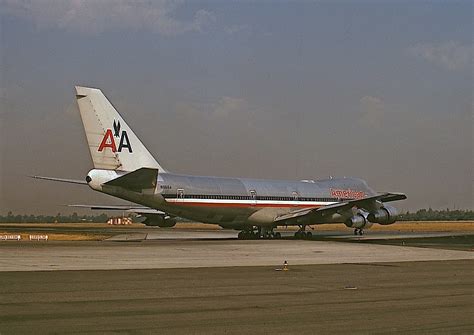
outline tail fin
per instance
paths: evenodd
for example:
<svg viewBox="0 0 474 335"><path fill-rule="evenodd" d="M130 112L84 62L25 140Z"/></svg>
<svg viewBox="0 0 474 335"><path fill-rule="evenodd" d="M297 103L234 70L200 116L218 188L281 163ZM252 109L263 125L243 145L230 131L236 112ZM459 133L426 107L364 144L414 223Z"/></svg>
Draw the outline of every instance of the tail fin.
<svg viewBox="0 0 474 335"><path fill-rule="evenodd" d="M161 172L165 171L154 158L134 133L116 110L99 89L76 86L76 97L84 127L89 147L93 162L95 168L103 169L127 171L133 171L144 167L157 169Z"/></svg>

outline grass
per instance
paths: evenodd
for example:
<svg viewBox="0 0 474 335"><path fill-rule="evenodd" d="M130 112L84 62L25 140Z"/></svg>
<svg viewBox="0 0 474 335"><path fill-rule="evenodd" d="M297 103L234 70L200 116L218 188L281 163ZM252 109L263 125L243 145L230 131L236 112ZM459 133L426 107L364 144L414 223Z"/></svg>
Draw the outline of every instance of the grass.
<svg viewBox="0 0 474 335"><path fill-rule="evenodd" d="M26 233L24 232L18 233L14 233L10 232L0 231L0 235L21 235L21 241L30 241L29 236L32 235L37 235L48 236L48 241L100 241L110 237L115 234L107 234L109 235L101 234L92 234L70 233L55 233L35 232L31 231ZM44 240L40 240L39 242L44 242ZM36 239L34 242L38 242Z"/></svg>
<svg viewBox="0 0 474 335"><path fill-rule="evenodd" d="M48 240L67 241L99 241L120 233L123 233L129 230L146 229L143 224L136 223L131 225L117 226L112 226L105 223L48 223L44 224L36 223L32 223L0 224L0 235L13 234L18 234L22 235L22 240L29 241L29 235L48 235ZM474 232L474 221L451 221L421 222L408 221L404 222L398 222L392 225L384 226L375 224L371 229L371 231L404 232ZM175 229L189 229L218 230L223 229L216 225L188 222L184 222L176 224ZM343 224L325 224L323 225L315 225L315 234L318 231L346 231L349 229ZM74 228L96 228L98 232L87 232L75 231ZM60 232L39 231L42 228L60 228L65 229ZM282 227L281 230L292 231L299 229L296 227ZM2 230L1 226L15 227L16 232L6 229ZM68 227L72 229L70 232L67 231Z"/></svg>

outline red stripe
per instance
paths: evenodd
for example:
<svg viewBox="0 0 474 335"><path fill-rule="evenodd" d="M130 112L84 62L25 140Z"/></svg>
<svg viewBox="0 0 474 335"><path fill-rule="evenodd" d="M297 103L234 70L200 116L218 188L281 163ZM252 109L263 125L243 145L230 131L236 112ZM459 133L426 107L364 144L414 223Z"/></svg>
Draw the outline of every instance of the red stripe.
<svg viewBox="0 0 474 335"><path fill-rule="evenodd" d="M259 204L253 205L255 204L241 203L213 203L191 202L167 202L170 204L182 206L207 207L280 207L284 208L291 207L317 208L322 207L322 205L316 205L300 204L296 205L288 204Z"/></svg>

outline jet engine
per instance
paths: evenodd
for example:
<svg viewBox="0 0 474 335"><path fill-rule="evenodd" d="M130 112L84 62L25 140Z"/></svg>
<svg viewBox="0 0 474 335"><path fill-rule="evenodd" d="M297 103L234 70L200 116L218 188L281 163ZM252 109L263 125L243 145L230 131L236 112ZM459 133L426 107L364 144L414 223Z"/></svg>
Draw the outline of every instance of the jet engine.
<svg viewBox="0 0 474 335"><path fill-rule="evenodd" d="M163 228L167 228L174 227L176 224L176 220L168 217L164 217L161 215L147 215L145 220L142 223L148 226L157 226Z"/></svg>
<svg viewBox="0 0 474 335"><path fill-rule="evenodd" d="M360 228L358 229L370 228L372 225L371 221L370 223L367 217L368 213L364 212L359 212L345 221L345 225L348 227L353 228Z"/></svg>
<svg viewBox="0 0 474 335"><path fill-rule="evenodd" d="M375 211L370 213L367 217L369 221L381 224L382 225L389 225L395 223L398 217L398 213L397 209L391 206L386 205Z"/></svg>

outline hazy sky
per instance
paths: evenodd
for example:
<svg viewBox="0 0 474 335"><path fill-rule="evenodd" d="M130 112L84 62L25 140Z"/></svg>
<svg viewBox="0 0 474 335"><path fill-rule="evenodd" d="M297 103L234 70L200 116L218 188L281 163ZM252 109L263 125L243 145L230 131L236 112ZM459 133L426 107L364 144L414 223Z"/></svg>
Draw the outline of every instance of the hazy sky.
<svg viewBox="0 0 474 335"><path fill-rule="evenodd" d="M287 179L316 179L331 176L354 176L366 179L375 190L407 192L408 200L398 203L401 208L473 208L473 2L441 1L323 1L315 2L133 1L20 1L0 0L0 149L0 212L46 213L69 212L63 205L77 203L117 204L113 198L96 193L87 187L30 180L26 175L35 174L82 179L92 166L74 96L74 84L100 87L160 163L173 172L208 175Z"/></svg>

